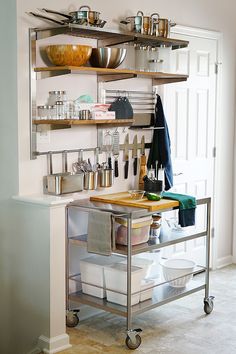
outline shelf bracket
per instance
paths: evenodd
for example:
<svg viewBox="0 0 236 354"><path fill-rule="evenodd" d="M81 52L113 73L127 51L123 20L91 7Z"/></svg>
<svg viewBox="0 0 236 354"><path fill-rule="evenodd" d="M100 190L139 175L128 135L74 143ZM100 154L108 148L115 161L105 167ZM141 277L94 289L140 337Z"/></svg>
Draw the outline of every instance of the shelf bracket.
<svg viewBox="0 0 236 354"><path fill-rule="evenodd" d="M61 125L57 124L59 125L52 124L54 125L50 124L41 124L36 126L36 130L38 133L43 132L49 131L52 130L58 130L71 128L71 125Z"/></svg>
<svg viewBox="0 0 236 354"><path fill-rule="evenodd" d="M66 75L71 73L71 70L67 69L63 70L55 70L51 71L37 72L37 79L42 79L58 76Z"/></svg>
<svg viewBox="0 0 236 354"><path fill-rule="evenodd" d="M98 39L97 43L98 47L102 47L116 45L125 43L129 42L133 42L135 41L135 37L131 37L129 34L129 36L125 35L118 35L120 36L115 36L103 39Z"/></svg>
<svg viewBox="0 0 236 354"><path fill-rule="evenodd" d="M187 80L187 75L185 78L184 76L180 78L156 78L152 79L152 86L154 86L166 84L173 83L182 82Z"/></svg>
<svg viewBox="0 0 236 354"><path fill-rule="evenodd" d="M101 82L108 82L121 80L126 79L137 77L137 75L135 74L126 74L119 73L121 74L98 74L97 79L98 83Z"/></svg>

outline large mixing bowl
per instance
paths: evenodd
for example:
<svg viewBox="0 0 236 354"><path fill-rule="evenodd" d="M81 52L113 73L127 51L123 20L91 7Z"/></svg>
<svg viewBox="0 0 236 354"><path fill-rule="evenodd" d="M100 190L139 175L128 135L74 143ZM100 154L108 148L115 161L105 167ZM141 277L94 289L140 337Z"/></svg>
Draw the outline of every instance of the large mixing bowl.
<svg viewBox="0 0 236 354"><path fill-rule="evenodd" d="M92 52L92 48L91 46L83 45L73 45L67 44L65 45L50 45L45 48L46 50L47 55L51 63L55 65L62 66L81 66L85 64L88 60L90 57Z"/></svg>
<svg viewBox="0 0 236 354"><path fill-rule="evenodd" d="M94 48L92 49L92 53L90 58L90 62L91 66L95 67L106 68L115 68L119 66L123 61L125 58L126 54L126 50L127 49L123 48L122 48L100 47L102 48Z"/></svg>

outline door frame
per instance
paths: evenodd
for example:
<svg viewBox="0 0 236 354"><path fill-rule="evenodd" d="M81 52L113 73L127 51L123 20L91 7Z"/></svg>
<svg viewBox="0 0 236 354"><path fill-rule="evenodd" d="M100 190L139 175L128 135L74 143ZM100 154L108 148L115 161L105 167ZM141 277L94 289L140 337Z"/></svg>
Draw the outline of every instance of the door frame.
<svg viewBox="0 0 236 354"><path fill-rule="evenodd" d="M215 114L215 124L214 145L219 151L221 147L220 144L219 133L220 133L218 128L221 117L221 112L220 108L221 106L222 74L222 51L223 37L222 33L199 28L177 25L171 29L171 33L184 35L194 37L213 40L216 42L216 67L218 71L216 75L216 85L215 89L216 91ZM211 268L215 269L221 266L217 256L218 252L219 229L220 218L215 216L218 216L217 210L221 210L222 206L222 201L220 200L220 196L219 192L220 188L219 174L220 162L220 154L216 153L214 160L213 175L213 194L211 212L211 256L210 260ZM236 244L235 246L235 259L236 257Z"/></svg>

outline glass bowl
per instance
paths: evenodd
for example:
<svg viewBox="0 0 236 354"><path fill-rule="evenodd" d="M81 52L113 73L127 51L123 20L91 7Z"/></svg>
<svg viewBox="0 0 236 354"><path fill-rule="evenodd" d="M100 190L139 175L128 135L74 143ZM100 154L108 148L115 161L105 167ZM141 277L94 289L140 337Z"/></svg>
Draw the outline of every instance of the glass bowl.
<svg viewBox="0 0 236 354"><path fill-rule="evenodd" d="M139 200L143 198L145 191L141 190L129 190L128 192L130 195L131 199L135 200Z"/></svg>

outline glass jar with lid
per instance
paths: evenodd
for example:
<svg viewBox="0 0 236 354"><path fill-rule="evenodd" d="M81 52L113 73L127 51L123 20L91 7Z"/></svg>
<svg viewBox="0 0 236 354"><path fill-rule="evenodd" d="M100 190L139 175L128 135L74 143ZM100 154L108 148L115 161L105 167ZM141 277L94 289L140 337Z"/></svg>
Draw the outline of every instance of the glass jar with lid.
<svg viewBox="0 0 236 354"><path fill-rule="evenodd" d="M63 119L67 118L65 116L65 106L63 101L56 101L55 105L56 115L56 119Z"/></svg>
<svg viewBox="0 0 236 354"><path fill-rule="evenodd" d="M66 91L62 90L62 91L57 90L59 91L49 91L48 105L53 106L55 105L57 101L67 102L67 98Z"/></svg>
<svg viewBox="0 0 236 354"><path fill-rule="evenodd" d="M148 57L147 59L148 48L147 46L137 45L135 47L135 64L136 70L141 71L148 71Z"/></svg>
<svg viewBox="0 0 236 354"><path fill-rule="evenodd" d="M47 114L47 105L39 105L41 106L37 106L37 113L38 119L43 119L41 120L46 119L44 120L48 119Z"/></svg>
<svg viewBox="0 0 236 354"><path fill-rule="evenodd" d="M163 61L162 59L159 59L159 53L158 48L154 47L149 47L148 54L148 68L150 72L160 72L164 69L162 69Z"/></svg>

